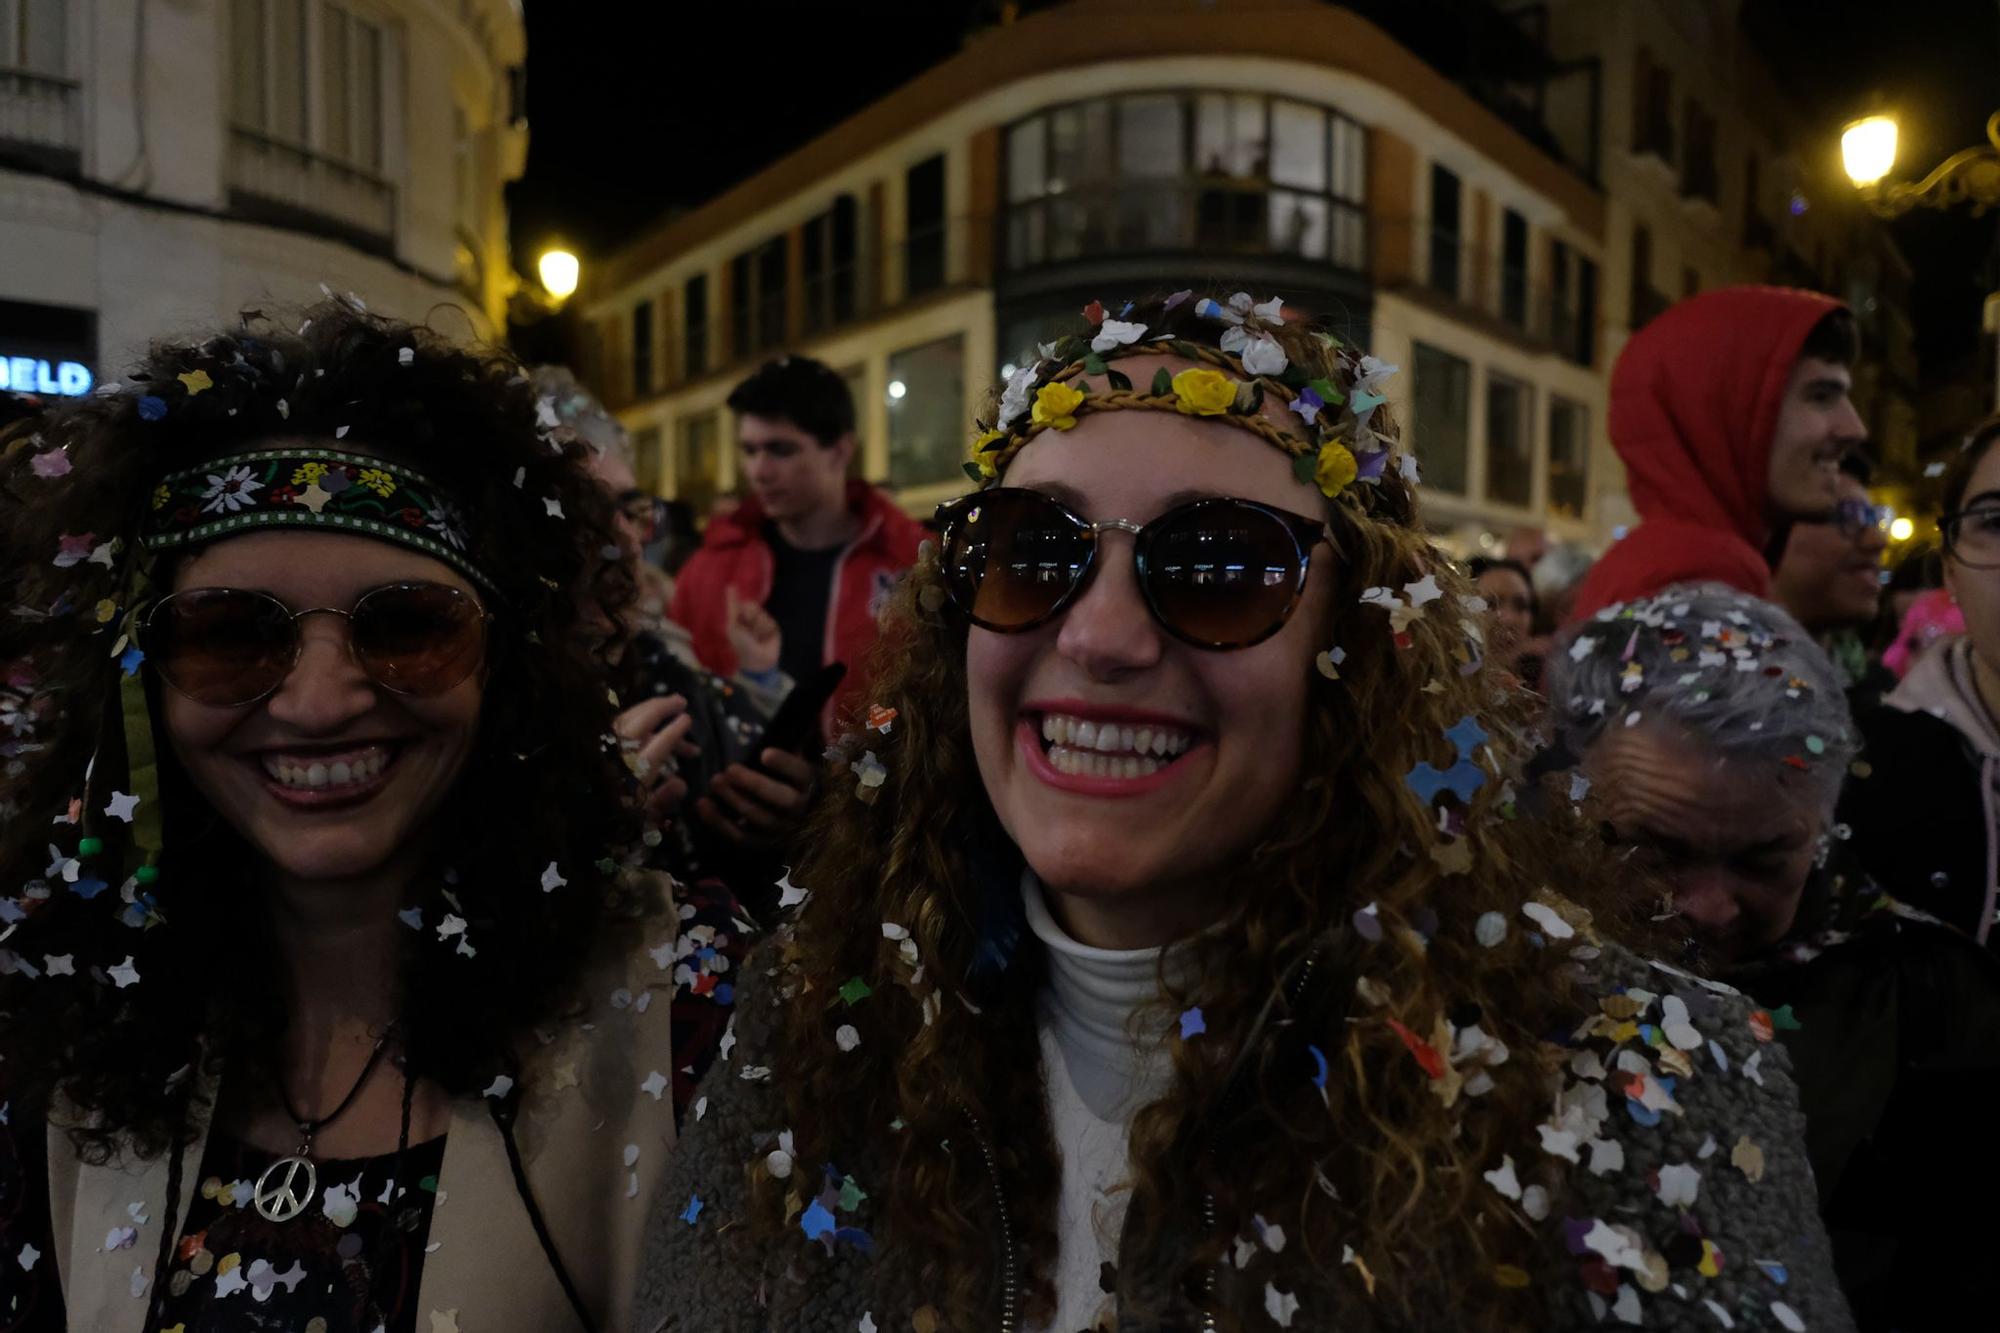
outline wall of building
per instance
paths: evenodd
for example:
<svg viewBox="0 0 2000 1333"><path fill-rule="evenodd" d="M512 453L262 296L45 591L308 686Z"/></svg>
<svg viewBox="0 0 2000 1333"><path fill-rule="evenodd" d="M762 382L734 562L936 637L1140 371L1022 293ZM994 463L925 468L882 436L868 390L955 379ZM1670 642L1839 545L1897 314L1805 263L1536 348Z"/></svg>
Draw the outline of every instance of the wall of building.
<svg viewBox="0 0 2000 1333"><path fill-rule="evenodd" d="M522 23L510 0L342 0L355 17L384 33L379 102L380 178L394 193L393 221L381 236L356 242L342 232L355 216L343 197L316 183L295 215L245 205L240 186L273 193L273 182L244 158L231 95L237 75L231 37L239 6L227 0L164 4L135 0L70 0L59 69L36 70L47 106L41 118L0 117L0 300L9 312L0 340L34 339L37 321L63 324L78 311L95 321L93 345L77 352L109 379L153 338L211 327L248 308L278 308L318 299L321 285L355 293L375 309L419 319L444 303L464 310L463 328L487 336L502 328L510 281L502 187L524 164L526 128L513 118L508 71L525 53ZM323 165L299 168L308 183L338 178ZM326 66L315 49L307 57L316 82Z"/></svg>

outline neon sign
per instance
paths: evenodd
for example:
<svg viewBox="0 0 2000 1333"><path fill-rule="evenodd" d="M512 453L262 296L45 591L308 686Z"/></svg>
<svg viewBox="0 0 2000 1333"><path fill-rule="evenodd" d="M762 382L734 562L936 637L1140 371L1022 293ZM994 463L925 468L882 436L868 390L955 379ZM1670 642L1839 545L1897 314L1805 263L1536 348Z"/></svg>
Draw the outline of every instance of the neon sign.
<svg viewBox="0 0 2000 1333"><path fill-rule="evenodd" d="M0 390L10 390L17 393L65 396L83 396L91 390L95 379L89 368L76 361L55 361L22 356L0 356Z"/></svg>

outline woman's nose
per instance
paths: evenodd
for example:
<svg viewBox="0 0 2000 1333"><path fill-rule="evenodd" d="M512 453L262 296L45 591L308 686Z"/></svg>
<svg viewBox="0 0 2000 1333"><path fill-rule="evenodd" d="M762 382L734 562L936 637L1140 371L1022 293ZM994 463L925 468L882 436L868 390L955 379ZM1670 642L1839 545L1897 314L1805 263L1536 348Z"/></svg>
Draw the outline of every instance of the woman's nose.
<svg viewBox="0 0 2000 1333"><path fill-rule="evenodd" d="M376 704L376 688L353 653L348 623L344 617L325 615L300 618L301 641L298 657L276 692L264 704L272 717L304 735L332 735Z"/></svg>
<svg viewBox="0 0 2000 1333"><path fill-rule="evenodd" d="M1115 679L1157 664L1164 649L1163 638L1140 589L1135 561L1129 540L1117 540L1108 544L1100 537L1091 582L1065 612L1058 638L1058 649L1097 679Z"/></svg>

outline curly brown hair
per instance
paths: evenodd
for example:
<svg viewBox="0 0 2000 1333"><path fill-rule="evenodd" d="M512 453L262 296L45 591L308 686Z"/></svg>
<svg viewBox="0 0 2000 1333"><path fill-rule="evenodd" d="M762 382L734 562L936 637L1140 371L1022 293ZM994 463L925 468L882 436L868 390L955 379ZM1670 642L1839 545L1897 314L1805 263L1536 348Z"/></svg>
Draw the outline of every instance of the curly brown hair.
<svg viewBox="0 0 2000 1333"><path fill-rule="evenodd" d="M1232 1330L1261 1325L1263 1280L1289 1290L1346 1286L1342 1327L1391 1327L1424 1311L1457 1328L1535 1327L1541 1260L1525 1217L1481 1178L1550 1111L1548 1038L1583 1012L1575 980L1548 964L1521 906L1540 897L1572 920L1617 928L1636 910L1607 897L1614 872L1566 802L1541 819L1523 814L1532 785L1489 778L1465 809L1462 838L1440 839L1440 810L1418 800L1404 778L1418 763L1452 761L1445 730L1474 714L1491 735L1490 769L1508 773L1534 749L1536 701L1477 660L1479 602L1415 515L1415 490L1392 463L1365 501L1324 504L1336 541L1335 590L1321 642L1345 648L1335 680L1313 669L1298 794L1240 858L1222 927L1187 943L1186 984L1163 977L1162 1029L1176 1010L1199 1005L1207 1027L1200 1041L1171 1041L1174 1081L1132 1124L1129 1204L1119 1288L1172 1292ZM867 738L889 775L872 804L837 783L816 811L798 881L813 890L781 953L776 1050L800 1163L847 1161L865 1144L891 1165L870 1187L884 1206L886 1234L920 1265L920 1287L954 1329L984 1327L995 1277L990 1187L978 1155L948 1151L971 1130L991 1148L1025 1266L1029 1317L1052 1313L1059 1161L1043 1097L1035 1005L1045 961L1029 936L1002 969L989 958L1022 864L983 791L968 726L967 623L949 607L938 551L929 548L885 616L877 703L897 711L891 733ZM1483 1091L1427 1075L1418 1048L1450 1058L1451 1035L1476 1025L1512 1049ZM1359 603L1363 591L1429 576L1442 591L1398 643L1383 612ZM1349 385L1355 355L1313 331L1291 326L1275 334L1294 367ZM1282 1226L1290 1242L1221 1289L1207 1282L1255 1220ZM1184 318L1194 301L1152 303L1119 317L1215 347L1220 326ZM797 1210L795 1189L753 1168L763 1227L779 1227ZM878 999L847 1007L831 997L852 976L874 984ZM1480 944L1474 924L1494 912L1510 926L1502 943ZM922 965L876 928L878 921L906 927ZM859 1047L833 1039L840 1023L859 1030ZM1384 408L1374 429L1394 440ZM1354 916L1374 903L1366 934Z"/></svg>
<svg viewBox="0 0 2000 1333"><path fill-rule="evenodd" d="M45 1112L60 1095L79 1151L96 1161L127 1151L150 1158L187 1139L198 1115L190 1072L269 1068L285 1028L286 990L272 963L251 851L192 787L156 733L163 830L156 882L114 886L130 854L125 827L84 810L80 829L66 819L90 765L122 754L117 648L141 519L163 472L284 437L323 440L391 456L437 479L465 511L469 560L490 578L487 677L475 747L435 826L438 860L411 890L425 928L406 932L399 1025L410 1065L453 1095L476 1092L515 1062L519 1042L570 1004L585 960L615 917L642 910L620 888L618 859L636 835L596 637L584 632L580 591L617 615L634 595L618 551L609 500L578 465L586 446L543 433L529 377L505 351L473 347L335 299L307 310L293 327L253 314L236 330L154 346L125 381L16 429L0 463L0 658L28 695L12 762L0 780L0 919L17 923L0 954L0 1065L17 1108ZM113 885L87 899L44 868L50 840ZM84 533L111 547L111 565L52 561L62 539ZM550 860L560 861L568 889L545 894L538 878ZM129 954L142 980L127 989L107 976ZM149 561L152 587L170 586L172 559ZM71 955L73 974L42 970L45 955ZM433 929L449 913L467 922L462 937ZM150 892L151 914L125 905ZM157 682L145 671L155 717Z"/></svg>

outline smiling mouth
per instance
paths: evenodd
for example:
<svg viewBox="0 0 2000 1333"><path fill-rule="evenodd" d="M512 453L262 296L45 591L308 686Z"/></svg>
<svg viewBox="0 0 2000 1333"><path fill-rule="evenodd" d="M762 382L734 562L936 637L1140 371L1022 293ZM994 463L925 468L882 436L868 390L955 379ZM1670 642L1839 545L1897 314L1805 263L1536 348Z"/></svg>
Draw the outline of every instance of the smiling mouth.
<svg viewBox="0 0 2000 1333"><path fill-rule="evenodd" d="M1039 731L1042 749L1052 769L1067 776L1113 779L1133 779L1153 776L1172 765L1196 743L1191 731L1162 724L1129 725L1107 720L1093 720L1052 712L1028 719Z"/></svg>
<svg viewBox="0 0 2000 1333"><path fill-rule="evenodd" d="M305 747L260 751L249 758L265 777L266 789L288 804L315 807L346 804L366 798L384 785L407 747L407 742L393 741L344 746L315 748Z"/></svg>

